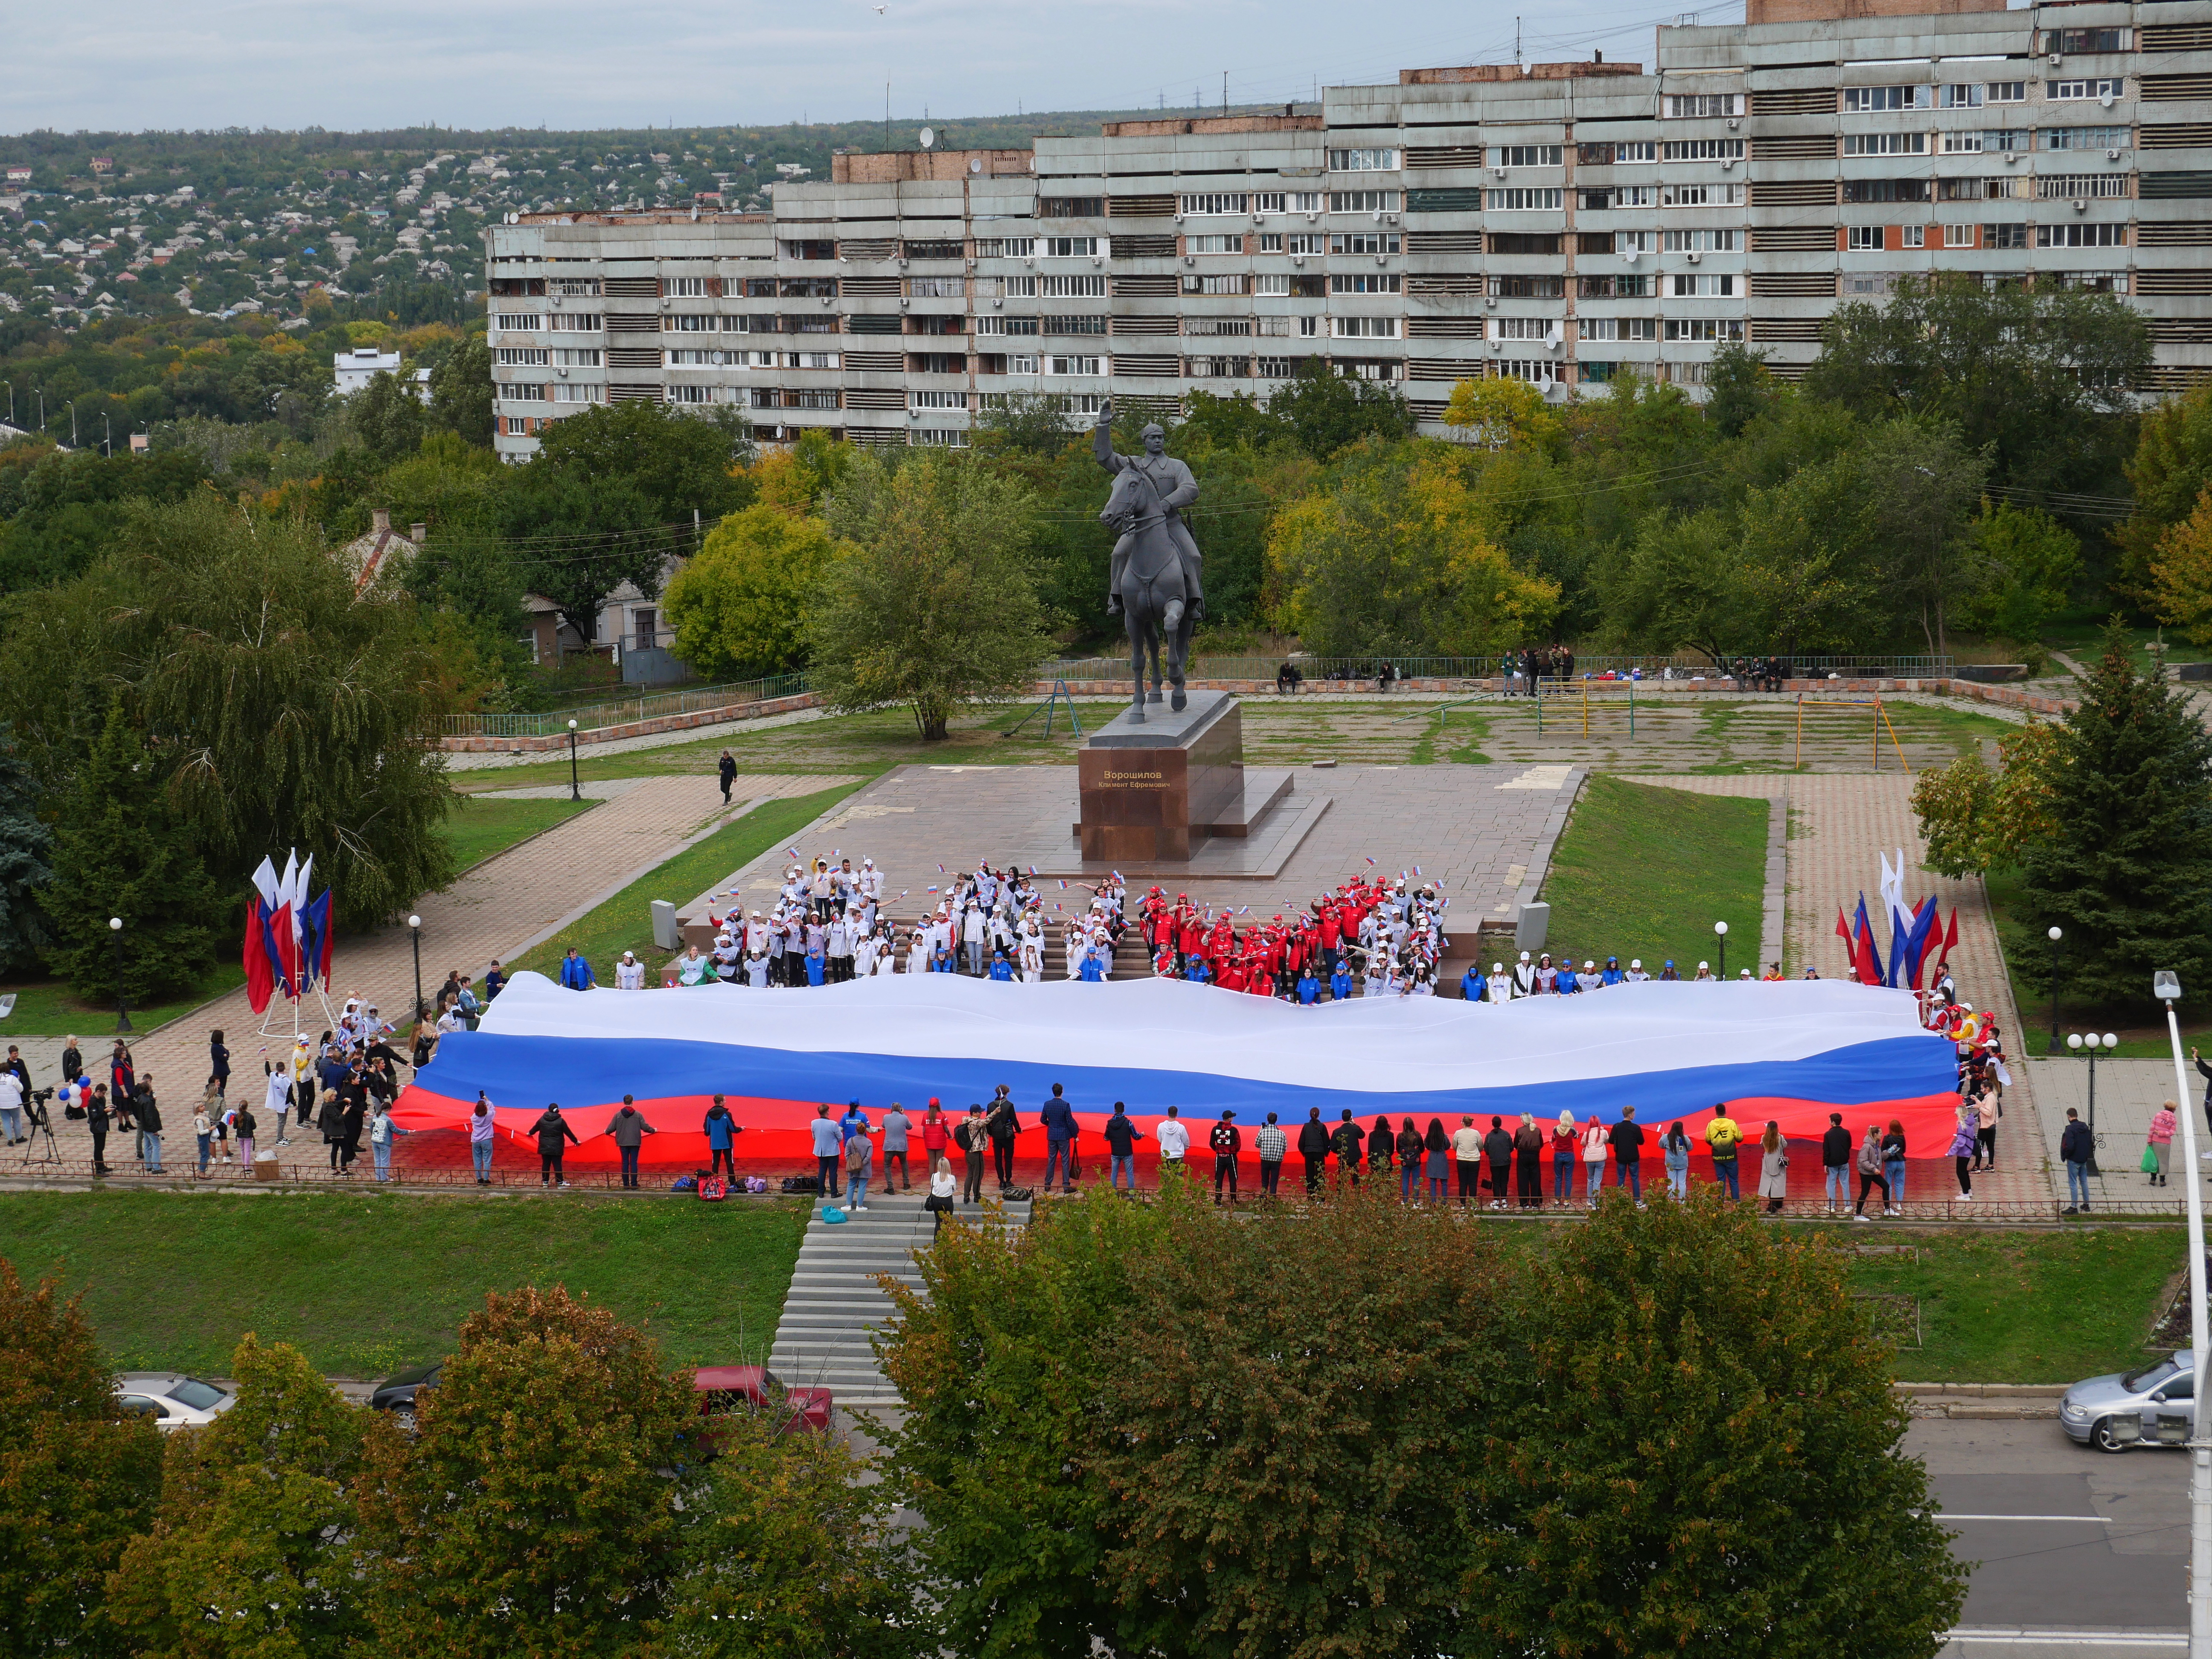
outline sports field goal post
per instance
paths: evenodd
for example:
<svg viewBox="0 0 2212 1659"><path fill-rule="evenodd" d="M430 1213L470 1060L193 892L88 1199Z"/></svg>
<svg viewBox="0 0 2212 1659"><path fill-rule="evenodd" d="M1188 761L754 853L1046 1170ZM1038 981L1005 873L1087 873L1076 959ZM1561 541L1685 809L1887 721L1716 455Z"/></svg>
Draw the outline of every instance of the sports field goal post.
<svg viewBox="0 0 2212 1659"><path fill-rule="evenodd" d="M1797 702L1793 769L1802 769L1806 710L1863 710L1869 719L1870 755L1875 772L1880 771L1880 742L1886 731L1900 769L1908 774L1911 771L1883 702L1879 694L1867 699L1822 698L1799 694Z"/></svg>

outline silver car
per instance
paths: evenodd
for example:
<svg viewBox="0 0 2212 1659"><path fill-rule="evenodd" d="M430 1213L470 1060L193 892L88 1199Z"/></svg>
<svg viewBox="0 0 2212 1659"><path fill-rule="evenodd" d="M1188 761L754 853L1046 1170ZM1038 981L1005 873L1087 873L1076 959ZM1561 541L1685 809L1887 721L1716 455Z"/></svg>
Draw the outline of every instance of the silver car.
<svg viewBox="0 0 2212 1659"><path fill-rule="evenodd" d="M2058 1419L2069 1438L2108 1452L2121 1452L2137 1443L2180 1445L2194 1430L2194 1353L2184 1351L2160 1358L2132 1372L2088 1378L2069 1388L2061 1402Z"/></svg>
<svg viewBox="0 0 2212 1659"><path fill-rule="evenodd" d="M116 1392L125 1410L149 1417L164 1434L180 1427L204 1425L234 1405L235 1395L218 1386L183 1374L137 1372L122 1374L116 1379Z"/></svg>

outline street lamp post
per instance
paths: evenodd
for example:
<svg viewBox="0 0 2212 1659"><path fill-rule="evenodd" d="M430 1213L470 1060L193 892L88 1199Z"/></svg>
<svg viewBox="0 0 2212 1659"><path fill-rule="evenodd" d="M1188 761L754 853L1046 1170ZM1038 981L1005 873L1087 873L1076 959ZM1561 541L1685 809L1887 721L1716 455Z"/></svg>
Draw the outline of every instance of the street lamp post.
<svg viewBox="0 0 2212 1659"><path fill-rule="evenodd" d="M580 802L581 799L578 777L577 764L578 721L572 718L568 722L568 728L570 738L572 772L572 800Z"/></svg>
<svg viewBox="0 0 2212 1659"><path fill-rule="evenodd" d="M1718 976L1724 982L1728 977L1726 969L1726 947L1729 927L1725 921L1715 922L1713 930L1717 937L1719 965Z"/></svg>
<svg viewBox="0 0 2212 1659"><path fill-rule="evenodd" d="M422 919L419 915L410 915L408 919L413 951L416 1018L419 1024L424 1014L424 1001L422 997L420 954Z"/></svg>
<svg viewBox="0 0 2212 1659"><path fill-rule="evenodd" d="M118 1032L127 1032L132 1030L127 1010L124 984L124 952L121 934L124 924L120 916L110 918L108 924L112 936L118 1007Z"/></svg>
<svg viewBox="0 0 2212 1659"><path fill-rule="evenodd" d="M2192 1400L2202 1400L2207 1360L2206 1269L2201 1177L2198 1174L2195 1114L2188 1109L2191 1090L2184 1064L2175 1004L2182 992L2177 974L2164 969L2154 975L2154 994L2165 1003L2176 1076L2186 1176L2191 1323L2193 1369ZM2191 1437L2190 1621L2190 1659L2212 1659L2212 1442L2206 1438L2208 1413L2193 1411Z"/></svg>
<svg viewBox="0 0 2212 1659"><path fill-rule="evenodd" d="M2102 1176L2096 1157L2095 1064L2100 1050L2108 1051L2117 1047L2118 1040L2114 1033L2097 1034L2093 1032L2085 1036L2081 1034L2069 1034L2065 1040L2067 1048L2076 1054L2086 1054L2089 1066L2087 1102L2087 1125L2091 1136L2091 1152L2086 1171L2092 1176Z"/></svg>
<svg viewBox="0 0 2212 1659"><path fill-rule="evenodd" d="M2048 929L2047 937L2051 943L2051 1019L2048 1054L2055 1055L2058 1051L2060 1044L2059 1018L2060 943L2063 936L2062 928L2054 925Z"/></svg>

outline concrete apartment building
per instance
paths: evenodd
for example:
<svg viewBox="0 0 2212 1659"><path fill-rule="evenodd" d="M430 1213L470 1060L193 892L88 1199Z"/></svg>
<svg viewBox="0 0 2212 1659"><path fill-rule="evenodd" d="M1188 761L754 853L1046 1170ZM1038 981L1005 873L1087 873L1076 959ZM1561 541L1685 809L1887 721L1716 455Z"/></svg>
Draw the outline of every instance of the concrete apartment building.
<svg viewBox="0 0 2212 1659"><path fill-rule="evenodd" d="M1601 62L1407 70L1396 84L1327 89L1317 109L1109 123L1097 136L1038 139L1033 150L841 155L830 180L776 185L772 214L524 215L487 231L501 451L520 459L547 421L606 398L738 404L770 442L819 427L864 443L963 445L975 414L1014 390L1173 410L1192 391L1266 394L1307 359L1398 385L1431 432L1457 380L1516 375L1558 397L1598 394L1622 366L1695 388L1721 343L1742 340L1793 377L1816 356L1820 323L1839 302L1881 299L1899 276L1940 270L2124 293L2148 316L2157 355L2147 393L2183 390L2212 368L2212 0L1908 9L1892 0L1752 0L1744 25L1660 28L1655 65Z"/></svg>

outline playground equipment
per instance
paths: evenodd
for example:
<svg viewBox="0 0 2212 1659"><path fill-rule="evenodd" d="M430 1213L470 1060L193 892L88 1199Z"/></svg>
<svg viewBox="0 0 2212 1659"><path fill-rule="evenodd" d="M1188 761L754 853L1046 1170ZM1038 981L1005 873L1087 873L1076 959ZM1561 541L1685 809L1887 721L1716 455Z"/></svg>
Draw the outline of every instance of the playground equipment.
<svg viewBox="0 0 2212 1659"><path fill-rule="evenodd" d="M1869 699L1832 699L1808 696L1800 693L1797 702L1793 769L1802 769L1805 711L1808 709L1864 709L1870 714L1870 751L1875 772L1880 769L1880 739L1887 729L1900 769L1909 774L1911 770L1881 698L1877 695Z"/></svg>

